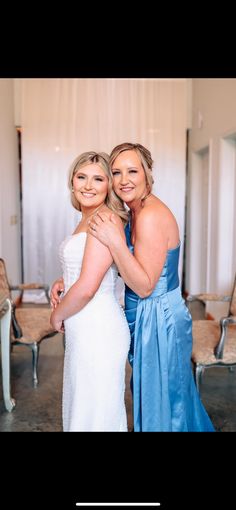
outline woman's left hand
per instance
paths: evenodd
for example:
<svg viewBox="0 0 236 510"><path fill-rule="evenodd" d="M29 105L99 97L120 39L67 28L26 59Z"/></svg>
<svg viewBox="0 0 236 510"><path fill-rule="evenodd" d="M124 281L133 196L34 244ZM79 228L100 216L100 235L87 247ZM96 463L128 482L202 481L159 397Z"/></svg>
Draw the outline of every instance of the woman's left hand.
<svg viewBox="0 0 236 510"><path fill-rule="evenodd" d="M111 214L109 218L106 213L98 213L88 222L89 226L88 230L90 234L91 234L95 237L106 246L109 248L112 245L116 243L119 238L122 238L120 230L116 222L115 215Z"/></svg>
<svg viewBox="0 0 236 510"><path fill-rule="evenodd" d="M56 310L54 310L51 315L50 320L51 325L53 328L55 330L59 332L64 333L65 330L64 327L63 321L57 319L56 314Z"/></svg>

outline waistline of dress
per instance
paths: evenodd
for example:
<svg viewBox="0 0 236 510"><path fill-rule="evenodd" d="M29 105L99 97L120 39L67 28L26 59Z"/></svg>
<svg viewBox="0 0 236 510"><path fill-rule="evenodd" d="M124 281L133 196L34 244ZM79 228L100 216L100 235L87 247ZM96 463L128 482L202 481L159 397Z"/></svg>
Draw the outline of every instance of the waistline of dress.
<svg viewBox="0 0 236 510"><path fill-rule="evenodd" d="M152 293L148 296L147 295L147 299L152 298L161 297L161 296L178 288L179 286L179 281L177 282L176 280L176 282L169 286L168 286L162 282L158 282L157 286ZM125 286L125 291L126 295L131 297L133 298L140 299L138 295L131 289L126 285Z"/></svg>

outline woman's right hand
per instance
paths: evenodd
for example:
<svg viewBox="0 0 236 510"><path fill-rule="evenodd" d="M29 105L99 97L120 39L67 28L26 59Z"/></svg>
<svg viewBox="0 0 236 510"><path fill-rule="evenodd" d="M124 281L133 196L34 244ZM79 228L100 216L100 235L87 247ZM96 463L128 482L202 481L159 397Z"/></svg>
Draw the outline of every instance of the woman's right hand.
<svg viewBox="0 0 236 510"><path fill-rule="evenodd" d="M60 297L61 293L64 292L64 282L63 278L58 278L52 285L50 295L50 303L52 308L55 309L60 302L61 298Z"/></svg>

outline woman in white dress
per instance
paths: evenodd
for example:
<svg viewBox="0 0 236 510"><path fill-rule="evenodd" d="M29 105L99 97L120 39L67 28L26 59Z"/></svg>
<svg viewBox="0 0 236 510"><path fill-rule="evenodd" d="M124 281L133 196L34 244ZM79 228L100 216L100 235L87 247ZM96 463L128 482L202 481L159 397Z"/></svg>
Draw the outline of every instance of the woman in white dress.
<svg viewBox="0 0 236 510"><path fill-rule="evenodd" d="M112 176L109 169L108 157L105 153L87 152L77 157L71 167L69 177L72 205L82 213L82 218L75 231L62 242L59 253L63 271L64 289L63 298L59 300L51 295L53 310L51 317L51 324L58 331L65 331L65 351L63 385L63 431L127 431L127 420L124 397L125 389L125 366L130 343L130 333L124 313L116 297L115 290L118 274L109 249L88 232L88 222L97 211L105 212L112 210L115 214L121 232L125 240L124 225L127 220L127 213L121 201L112 191Z"/></svg>

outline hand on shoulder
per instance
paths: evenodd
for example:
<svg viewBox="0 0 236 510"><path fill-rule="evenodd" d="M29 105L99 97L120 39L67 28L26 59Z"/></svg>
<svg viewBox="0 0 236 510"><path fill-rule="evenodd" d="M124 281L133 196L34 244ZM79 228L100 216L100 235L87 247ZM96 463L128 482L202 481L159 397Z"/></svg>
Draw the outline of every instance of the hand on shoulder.
<svg viewBox="0 0 236 510"><path fill-rule="evenodd" d="M98 213L97 216L100 217L102 221L106 222L107 220L117 226L122 234L124 231L124 225L119 215L107 207L105 211L104 209L103 211Z"/></svg>

